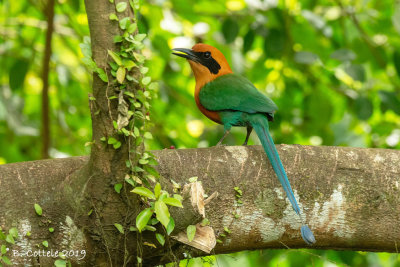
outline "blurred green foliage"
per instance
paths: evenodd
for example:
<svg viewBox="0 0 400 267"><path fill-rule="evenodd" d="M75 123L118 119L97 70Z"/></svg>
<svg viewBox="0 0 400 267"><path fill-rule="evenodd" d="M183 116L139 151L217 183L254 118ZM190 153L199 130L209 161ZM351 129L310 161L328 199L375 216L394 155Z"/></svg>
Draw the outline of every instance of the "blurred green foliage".
<svg viewBox="0 0 400 267"><path fill-rule="evenodd" d="M171 55L171 48L182 47L187 48L198 42L208 43L223 51L234 71L245 75L263 92L272 98L280 108L271 127L276 143L394 148L400 149L400 3L389 0L323 0L317 1L275 0L154 0L143 2L138 18L140 31L149 35L144 51L153 80L160 81L159 98L153 101L152 117L154 121L153 138L147 145L152 149L202 147L213 146L223 134L223 128L206 119L197 109L193 100L194 82L189 65L182 59ZM40 139L41 75L46 23L44 13L44 0L29 0L14 1L0 0L0 164L38 159L40 155ZM51 156L56 157L82 155L90 152L85 143L91 140L90 115L88 105L88 94L91 90L91 75L82 63L79 44L89 32L83 0L57 0L50 79L51 129ZM247 252L217 257L219 266L234 266L236 260L242 266L279 266L324 266L345 264L351 266L393 266L399 263L397 255L353 252L319 251L277 251ZM246 130L237 128L225 141L229 144L242 144ZM187 266L196 266L207 259L189 261ZM249 144L258 143L255 137ZM212 257L208 260L216 263Z"/></svg>

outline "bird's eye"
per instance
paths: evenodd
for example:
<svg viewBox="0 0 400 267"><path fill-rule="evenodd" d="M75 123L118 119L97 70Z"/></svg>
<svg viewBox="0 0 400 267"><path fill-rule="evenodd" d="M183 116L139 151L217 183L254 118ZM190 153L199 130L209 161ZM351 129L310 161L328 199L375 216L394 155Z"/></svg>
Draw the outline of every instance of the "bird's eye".
<svg viewBox="0 0 400 267"><path fill-rule="evenodd" d="M209 58L211 57L211 53L208 51L204 53L204 58L208 59Z"/></svg>

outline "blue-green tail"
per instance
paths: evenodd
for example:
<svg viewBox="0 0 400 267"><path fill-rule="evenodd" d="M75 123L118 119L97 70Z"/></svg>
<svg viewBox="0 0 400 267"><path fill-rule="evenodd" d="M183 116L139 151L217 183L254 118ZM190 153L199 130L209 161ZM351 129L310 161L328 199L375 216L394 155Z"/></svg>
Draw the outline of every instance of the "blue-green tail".
<svg viewBox="0 0 400 267"><path fill-rule="evenodd" d="M296 200L285 171L274 143L269 133L268 124L267 118L264 123L263 119L262 121L258 120L252 123L252 126L257 134L261 142L265 152L266 153L277 176L294 210L298 214L300 214L300 209Z"/></svg>
<svg viewBox="0 0 400 267"><path fill-rule="evenodd" d="M260 114L249 115L250 119L249 120L251 125L254 129L258 136L276 174L295 212L300 216L300 209L296 200L285 171L274 143L269 133L269 128L268 121L266 117ZM311 230L304 224L301 229L302 236L305 241L309 244L315 243L315 239L313 235Z"/></svg>

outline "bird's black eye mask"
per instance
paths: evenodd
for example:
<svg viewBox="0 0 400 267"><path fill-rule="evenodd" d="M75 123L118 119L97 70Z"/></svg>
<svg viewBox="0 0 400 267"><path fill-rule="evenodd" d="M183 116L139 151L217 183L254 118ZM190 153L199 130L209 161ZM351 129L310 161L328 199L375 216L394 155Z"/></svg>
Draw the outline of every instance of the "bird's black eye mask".
<svg viewBox="0 0 400 267"><path fill-rule="evenodd" d="M212 57L210 52L208 51L205 52L194 52L199 59L201 60L198 62L206 67L207 67L212 74L218 74L218 73L221 68L221 67L217 61Z"/></svg>
<svg viewBox="0 0 400 267"><path fill-rule="evenodd" d="M209 69L210 73L214 74L218 74L218 73L221 68L221 67L217 61L213 58L210 51L202 52L196 52L190 49L180 48L175 48L174 51L178 51L180 53L176 53L174 52L173 54L201 64Z"/></svg>

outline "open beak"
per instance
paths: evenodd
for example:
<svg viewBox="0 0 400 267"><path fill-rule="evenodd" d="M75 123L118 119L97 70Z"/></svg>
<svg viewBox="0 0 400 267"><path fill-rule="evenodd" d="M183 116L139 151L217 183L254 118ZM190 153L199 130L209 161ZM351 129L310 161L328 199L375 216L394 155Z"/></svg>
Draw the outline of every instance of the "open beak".
<svg viewBox="0 0 400 267"><path fill-rule="evenodd" d="M184 48L174 48L173 51L178 51L171 53L177 56L185 58L189 60L196 61L194 62L199 62L199 58L198 57L194 52L193 50Z"/></svg>

